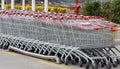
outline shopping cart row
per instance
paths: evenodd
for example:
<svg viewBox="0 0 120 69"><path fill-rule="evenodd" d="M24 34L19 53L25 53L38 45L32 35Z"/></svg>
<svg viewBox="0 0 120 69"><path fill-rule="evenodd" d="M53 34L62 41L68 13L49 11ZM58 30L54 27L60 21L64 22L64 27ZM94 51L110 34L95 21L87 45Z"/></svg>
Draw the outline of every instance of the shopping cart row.
<svg viewBox="0 0 120 69"><path fill-rule="evenodd" d="M73 25L78 26L84 28L85 26L92 27L92 26L95 27L95 26L99 28L110 28L115 26L119 26L118 25L113 23L106 20L104 20L106 19L99 16L82 16L78 15L68 14L54 13L38 12L29 11L15 10L0 10L1 17L3 15L7 15L13 17L17 18L15 17L17 17L18 20L20 17L20 15L22 19L20 20L27 20L33 18L31 19L35 18L34 19L36 18L42 20L40 19L45 20L44 24L45 23L47 22L45 21L53 20L55 21L51 23L65 23L66 25L66 22L68 26L69 24L75 26Z"/></svg>
<svg viewBox="0 0 120 69"><path fill-rule="evenodd" d="M107 69L111 69L112 66L117 67L119 63L120 65L119 54L120 52L115 45L115 39L120 35L116 32L119 25L113 23L108 21L104 18L93 16L81 16L69 14L54 13L38 12L29 11L13 10L0 10L0 48L5 49L10 49L18 51L24 53L32 53L29 55L33 56L33 54L42 55L47 59L50 59L54 57L51 57L47 58L47 56L54 56L57 64L58 63L71 64L76 64L82 67L84 66L86 69L90 69L92 66L92 69L97 69L100 67L106 67Z"/></svg>
<svg viewBox="0 0 120 69"><path fill-rule="evenodd" d="M113 67L117 67L119 63L120 65L120 61L119 57L120 57L118 54L120 53L120 49L119 51L116 47L105 48L101 48L87 49L80 49L79 47L75 47L67 46L67 47L63 45L52 43L40 41L39 40L29 39L17 37L12 36L3 34L0 34L0 48L5 49L9 49L9 47L13 47L19 49L23 51L25 51L36 54L48 56L55 56L59 58L59 61L56 62L60 62L63 63L67 65L68 64L76 64L82 67L84 66L87 69L91 68L92 66L92 69L98 69L98 67L106 67L106 69L111 69L112 65Z"/></svg>
<svg viewBox="0 0 120 69"><path fill-rule="evenodd" d="M34 39L47 42L54 43L58 43L62 45L70 46L74 46L82 48L93 48L106 47L110 47L115 45L114 38L114 34L109 29L93 30L91 28L97 29L96 26L96 25L91 24L89 28L89 26L85 26L85 27L84 26L76 25L76 24L75 20L74 23L70 24L72 23L68 23L62 22L62 23L58 21L53 21L45 19L38 19L23 17L17 17L11 16L11 17L6 15L2 16L1 14L0 22L0 26L1 30L0 28L1 33L8 35L13 35L19 37L23 37L27 38ZM87 28L85 29L80 30L81 28ZM80 25L80 22L79 23Z"/></svg>
<svg viewBox="0 0 120 69"><path fill-rule="evenodd" d="M64 20L65 19L71 19L76 20L81 19L85 20L94 19L99 19L106 20L106 18L103 18L99 16L86 16L80 15L68 14L64 14L53 12L52 13L50 12L46 13L48 12L36 12L30 11L16 10L10 10L0 9L0 13L4 15L6 14L16 16L27 16L40 17L49 18L53 17L59 20L60 19Z"/></svg>

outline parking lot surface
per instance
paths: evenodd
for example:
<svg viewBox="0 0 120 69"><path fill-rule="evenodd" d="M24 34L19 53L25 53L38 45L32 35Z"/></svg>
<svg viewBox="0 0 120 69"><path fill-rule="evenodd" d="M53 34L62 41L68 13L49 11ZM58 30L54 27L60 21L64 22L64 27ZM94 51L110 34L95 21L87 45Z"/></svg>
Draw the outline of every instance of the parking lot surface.
<svg viewBox="0 0 120 69"><path fill-rule="evenodd" d="M82 68L77 65L69 65L67 66L63 64L57 64L54 62L45 60L32 57L24 55L18 53L12 52L5 50L1 50L0 48L0 69L85 69L83 66ZM111 68L114 69L120 69L120 66L116 68ZM105 68L98 68L101 69L107 69Z"/></svg>

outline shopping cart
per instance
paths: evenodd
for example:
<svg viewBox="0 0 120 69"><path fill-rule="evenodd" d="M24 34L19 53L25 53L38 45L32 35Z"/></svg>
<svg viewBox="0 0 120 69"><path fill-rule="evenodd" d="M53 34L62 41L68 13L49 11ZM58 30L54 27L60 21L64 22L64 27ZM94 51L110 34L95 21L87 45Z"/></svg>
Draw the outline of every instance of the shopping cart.
<svg viewBox="0 0 120 69"><path fill-rule="evenodd" d="M105 20L105 19L101 17L91 16L78 16L70 14L53 13L39 12L33 12L17 10L0 10L0 42L0 48L8 49L18 51L22 53L37 57L46 57L43 59L55 59L57 63L63 63L67 65L69 63L75 64L79 64L80 67L84 66L88 69L92 67L94 69L98 69L98 67L102 67L106 66L109 69L113 66L116 67L120 62L118 53L120 52L117 48L116 46L116 42L115 42L117 34L119 35L119 33L115 33L120 31L116 29L120 26L118 25L113 23Z"/></svg>

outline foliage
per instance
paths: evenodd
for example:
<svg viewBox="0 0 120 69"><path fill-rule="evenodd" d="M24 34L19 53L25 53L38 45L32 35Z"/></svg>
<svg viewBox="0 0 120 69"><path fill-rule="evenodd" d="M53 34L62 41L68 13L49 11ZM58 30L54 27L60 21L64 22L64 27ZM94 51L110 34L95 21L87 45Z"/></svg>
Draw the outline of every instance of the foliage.
<svg viewBox="0 0 120 69"><path fill-rule="evenodd" d="M116 0L113 4L113 12L114 14L112 18L112 21L120 24L120 0Z"/></svg>
<svg viewBox="0 0 120 69"><path fill-rule="evenodd" d="M48 9L49 12L55 12L66 13L67 9L68 8L57 7L49 6ZM36 11L43 11L44 10L44 6L37 6L35 7ZM22 9L22 5L18 4L16 4L14 8L16 9L20 9L21 10ZM31 10L33 8L29 5L26 5L25 8L25 10ZM10 4L6 4L5 7L5 9L10 9L11 7L11 5ZM1 3L0 5L1 7Z"/></svg>
<svg viewBox="0 0 120 69"><path fill-rule="evenodd" d="M84 15L93 16L98 16L107 17L107 19L116 23L119 23L120 25L120 0L116 0L114 1L111 3L112 2L107 2L105 3L101 6L99 2L89 2L84 5L83 12Z"/></svg>
<svg viewBox="0 0 120 69"><path fill-rule="evenodd" d="M44 9L44 7L42 6L37 6L35 7L36 11L43 11Z"/></svg>
<svg viewBox="0 0 120 69"><path fill-rule="evenodd" d="M22 7L20 4L16 4L14 8L16 9L20 9L21 11Z"/></svg>
<svg viewBox="0 0 120 69"><path fill-rule="evenodd" d="M50 6L48 11L51 12L56 12L65 13L67 10L67 8L56 7L52 7Z"/></svg>
<svg viewBox="0 0 120 69"><path fill-rule="evenodd" d="M65 13L67 10L67 8L56 7L50 6L48 8L49 13L50 12L56 12ZM42 6L37 6L35 7L36 11L43 11L44 9L44 7ZM27 5L25 8L25 10L31 10L31 6Z"/></svg>
<svg viewBox="0 0 120 69"><path fill-rule="evenodd" d="M27 5L26 7L25 5L25 10L31 10L33 8L31 6Z"/></svg>
<svg viewBox="0 0 120 69"><path fill-rule="evenodd" d="M101 10L100 9L101 6L99 2L90 2L89 4L89 2L85 4L83 10L84 11L83 14L86 15L90 15L91 16L96 15L96 16L100 15Z"/></svg>
<svg viewBox="0 0 120 69"><path fill-rule="evenodd" d="M110 21L113 16L113 7L111 6L113 6L111 2L107 2L104 4L103 5L101 9L101 16L103 17L107 17L108 21L109 19Z"/></svg>
<svg viewBox="0 0 120 69"><path fill-rule="evenodd" d="M65 13L67 10L67 8L58 8L58 11L61 13Z"/></svg>
<svg viewBox="0 0 120 69"><path fill-rule="evenodd" d="M5 9L10 9L11 7L11 5L10 4L6 4L5 6L4 4Z"/></svg>

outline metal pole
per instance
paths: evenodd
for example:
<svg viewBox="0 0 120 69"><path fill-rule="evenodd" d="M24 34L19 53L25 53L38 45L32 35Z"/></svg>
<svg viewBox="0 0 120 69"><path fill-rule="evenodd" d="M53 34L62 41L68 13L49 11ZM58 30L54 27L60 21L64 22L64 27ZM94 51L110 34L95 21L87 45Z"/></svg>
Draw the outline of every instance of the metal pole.
<svg viewBox="0 0 120 69"><path fill-rule="evenodd" d="M44 0L44 11L47 12L48 12L48 0Z"/></svg>
<svg viewBox="0 0 120 69"><path fill-rule="evenodd" d="M22 10L25 10L25 0L22 0Z"/></svg>
<svg viewBox="0 0 120 69"><path fill-rule="evenodd" d="M11 9L14 9L14 0L11 0Z"/></svg>
<svg viewBox="0 0 120 69"><path fill-rule="evenodd" d="M78 4L78 0L76 0L76 6Z"/></svg>
<svg viewBox="0 0 120 69"><path fill-rule="evenodd" d="M75 10L74 10L77 16L78 14L79 16L79 14L80 10L79 12L80 8L80 5L78 4L78 0L76 0Z"/></svg>
<svg viewBox="0 0 120 69"><path fill-rule="evenodd" d="M35 0L32 0L32 11L35 11Z"/></svg>
<svg viewBox="0 0 120 69"><path fill-rule="evenodd" d="M4 0L0 1L2 2L2 6L1 4L2 9L4 9L4 2L5 4Z"/></svg>

